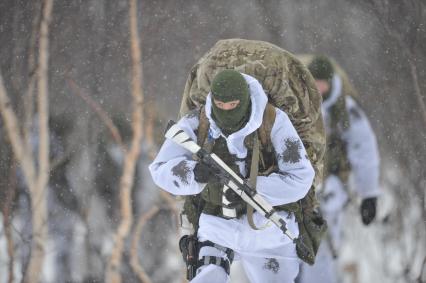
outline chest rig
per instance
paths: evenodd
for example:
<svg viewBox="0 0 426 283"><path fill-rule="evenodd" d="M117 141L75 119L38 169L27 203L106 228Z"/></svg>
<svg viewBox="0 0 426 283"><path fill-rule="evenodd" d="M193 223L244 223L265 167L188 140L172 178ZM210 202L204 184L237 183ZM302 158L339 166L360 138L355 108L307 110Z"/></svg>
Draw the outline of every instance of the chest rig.
<svg viewBox="0 0 426 283"><path fill-rule="evenodd" d="M208 137L209 123L203 107L200 109L199 118L199 125L197 133L197 141L200 146L210 153L214 153L220 157L232 170L240 175L240 177L254 179L258 175L267 175L278 170L277 162L270 137L272 127L275 121L276 110L272 105L267 104L263 117L262 125L254 132L245 138L244 144L248 152L246 158L241 159L229 153L225 138L221 137L215 140ZM202 210L204 213L226 218L233 218L243 216L247 211L247 204L241 199L232 202L232 207L230 207L230 202L226 196L229 189L218 183L209 183L201 193L201 197L204 203ZM252 162L253 160L258 163L253 173ZM259 145L258 150L253 151L256 141ZM253 153L259 156L253 159ZM255 177L249 175L257 175Z"/></svg>

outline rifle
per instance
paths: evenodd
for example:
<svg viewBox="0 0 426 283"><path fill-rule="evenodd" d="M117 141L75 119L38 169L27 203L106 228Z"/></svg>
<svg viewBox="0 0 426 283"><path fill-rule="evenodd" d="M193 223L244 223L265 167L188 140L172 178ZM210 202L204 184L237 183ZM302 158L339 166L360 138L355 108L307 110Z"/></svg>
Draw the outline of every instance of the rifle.
<svg viewBox="0 0 426 283"><path fill-rule="evenodd" d="M168 124L165 135L165 137L188 150L198 158L200 162L202 162L211 167L215 171L219 172L217 175L223 185L231 189L241 197L247 204L251 206L262 215L273 223L294 243L300 247L302 255L303 254L309 255L309 250L301 240L293 236L291 232L287 229L286 222L279 215L272 205L270 204L252 188L251 184L240 177L214 153L211 154L202 148L187 135L172 119Z"/></svg>

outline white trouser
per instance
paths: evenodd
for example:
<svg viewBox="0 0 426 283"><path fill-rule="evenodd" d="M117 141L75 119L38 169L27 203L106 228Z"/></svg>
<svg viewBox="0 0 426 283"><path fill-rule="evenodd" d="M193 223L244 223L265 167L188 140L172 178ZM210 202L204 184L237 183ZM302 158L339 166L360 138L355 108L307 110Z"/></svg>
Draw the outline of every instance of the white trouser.
<svg viewBox="0 0 426 283"><path fill-rule="evenodd" d="M218 217L202 214L200 218L200 227L198 231L198 237L200 241L204 241L208 240L225 247L232 249L235 254L235 260L240 260L245 272L251 283L277 282L278 283L289 283L293 282L299 271L299 259L296 254L295 245L275 225L266 223L266 219L258 213L254 213L253 219L257 227L264 227L264 229L258 230L253 230L247 222L246 216L236 219L226 220ZM229 277L223 268L214 264L210 264L199 268L199 274L190 282L217 283L231 282ZM278 212L287 222L288 229L296 236L298 235L298 228L293 215L289 215L284 212ZM199 257L206 256L213 256L226 258L226 255L221 251L213 247L202 247Z"/></svg>
<svg viewBox="0 0 426 283"><path fill-rule="evenodd" d="M266 282L271 283L288 283L293 282L299 271L299 260L295 259L281 259L257 257L237 254L237 256L241 262L246 274L246 275L251 283L262 283ZM210 265L203 266L199 268L197 276L190 283L230 283L230 278L223 268L217 265L209 264ZM213 247L203 247L200 252L200 257L205 256L214 256L221 257L225 259L228 257L223 252Z"/></svg>
<svg viewBox="0 0 426 283"><path fill-rule="evenodd" d="M315 265L311 266L305 263L301 263L301 269L300 274L298 279L298 283L337 283L338 279L337 264L335 259L334 259L328 242L324 239L319 248L316 258Z"/></svg>

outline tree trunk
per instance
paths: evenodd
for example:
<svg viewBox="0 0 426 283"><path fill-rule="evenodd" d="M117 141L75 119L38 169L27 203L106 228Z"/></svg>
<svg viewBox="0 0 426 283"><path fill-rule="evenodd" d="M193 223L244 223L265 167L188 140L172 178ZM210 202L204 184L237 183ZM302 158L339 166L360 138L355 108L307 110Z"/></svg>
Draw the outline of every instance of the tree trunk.
<svg viewBox="0 0 426 283"><path fill-rule="evenodd" d="M39 282L45 255L45 246L48 237L47 216L47 189L50 168L49 161L49 131L48 124L49 114L48 91L48 77L49 35L49 26L53 4L53 0L45 0L43 3L43 13L40 27L39 66L37 83L38 89L38 99L37 103L38 117L39 140L38 157L38 177L35 183L29 184L31 197L32 219L32 224L33 232L30 261L24 278L24 282Z"/></svg>
<svg viewBox="0 0 426 283"><path fill-rule="evenodd" d="M146 273L144 269L141 265L139 261L139 240L140 240L143 228L146 222L154 216L159 210L158 206L154 206L145 214L140 217L138 222L134 231L130 254L131 258L131 266L133 271L137 276L141 283L153 283L149 277Z"/></svg>
<svg viewBox="0 0 426 283"><path fill-rule="evenodd" d="M142 80L142 70L140 44L139 40L137 22L137 4L136 0L130 0L129 15L130 23L132 70L132 88L133 106L132 125L133 135L130 149L126 154L124 163L123 174L120 181L120 199L121 221L114 237L114 247L110 258L108 264L106 272L106 282L115 283L121 283L120 265L121 265L124 242L129 233L132 224L131 191L134 181L134 174L137 161L139 157L142 138L143 113L142 109L143 103Z"/></svg>
<svg viewBox="0 0 426 283"><path fill-rule="evenodd" d="M40 24L40 19L41 15L40 11L41 7L41 4L38 0L35 4L34 13L34 17L32 23L30 39L29 45L28 62L29 80L24 99L23 103L24 105L23 109L24 113L21 117L23 117L23 133L24 141L26 141L26 147L31 148L30 140L31 142L30 136L32 121L34 114L34 91L36 83L36 75L38 74L37 67L36 56L35 56L37 41L40 32L39 28Z"/></svg>

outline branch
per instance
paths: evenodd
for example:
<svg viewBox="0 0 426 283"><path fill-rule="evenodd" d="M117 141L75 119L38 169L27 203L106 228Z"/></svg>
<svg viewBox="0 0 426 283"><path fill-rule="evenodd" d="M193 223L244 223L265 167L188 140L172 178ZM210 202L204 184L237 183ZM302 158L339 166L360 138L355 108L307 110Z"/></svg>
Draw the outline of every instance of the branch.
<svg viewBox="0 0 426 283"><path fill-rule="evenodd" d="M416 91L414 91L418 105L419 105L423 120L424 126L426 126L426 106L420 88L417 73L417 68L412 57L409 60L410 70L413 81L414 89Z"/></svg>
<svg viewBox="0 0 426 283"><path fill-rule="evenodd" d="M0 74L0 110L5 126L10 143L12 147L13 152L16 159L21 166L24 174L27 185L29 185L36 180L35 173L35 168L30 148L26 148L19 130L18 124L18 120L14 111L11 103L5 89L1 72Z"/></svg>
<svg viewBox="0 0 426 283"><path fill-rule="evenodd" d="M118 129L115 125L112 120L104 109L79 87L73 79L67 78L67 82L73 91L73 93L82 98L87 105L96 113L102 122L106 125L110 132L115 142L119 145L123 152L127 152L127 149L123 143L122 138Z"/></svg>
<svg viewBox="0 0 426 283"><path fill-rule="evenodd" d="M154 136L155 127L154 122L156 118L156 114L157 110L155 103L151 102L152 103L149 103L150 107L147 107L145 111L146 111L146 115L144 131L145 143L147 147L148 157L152 160L155 158L156 152Z"/></svg>
<svg viewBox="0 0 426 283"><path fill-rule="evenodd" d="M49 114L48 87L48 75L49 45L49 25L51 18L51 14L53 6L53 0L47 0L44 2L43 13L40 29L40 38L39 57L38 64L39 68L37 85L38 87L38 98L37 102L39 135L39 148L38 157L39 171L38 188L44 188L48 182L49 176L49 124L48 126Z"/></svg>
<svg viewBox="0 0 426 283"><path fill-rule="evenodd" d="M176 230L177 228L176 234L177 232L177 236L179 239L179 212L176 206L176 200L167 192L163 190L160 190L160 197L164 199L166 202L168 207L172 213L175 219L175 223L177 224Z"/></svg>
<svg viewBox="0 0 426 283"><path fill-rule="evenodd" d="M35 4L35 15L32 22L32 29L30 37L29 50L28 58L29 80L28 86L25 94L24 105L24 116L23 131L24 139L27 143L26 147L31 149L30 140L30 136L32 121L34 113L34 91L38 70L36 62L35 52L39 30L40 21L41 15L41 1L37 1Z"/></svg>
<svg viewBox="0 0 426 283"><path fill-rule="evenodd" d="M138 254L139 246L139 240L141 236L143 228L147 221L151 219L159 210L158 206L154 206L146 213L140 217L134 232L131 248L131 265L132 269L142 283L150 283L152 282L139 262Z"/></svg>
<svg viewBox="0 0 426 283"><path fill-rule="evenodd" d="M176 232L175 230L176 235L176 239L179 240L180 236L180 230L179 226L180 220L180 214L177 207L176 206L176 201L172 196L171 194L163 190L160 190L160 197L164 199L166 202L169 209L174 217L174 218L176 225ZM185 275L186 274L183 274L183 278L184 278L182 282L187 282Z"/></svg>

